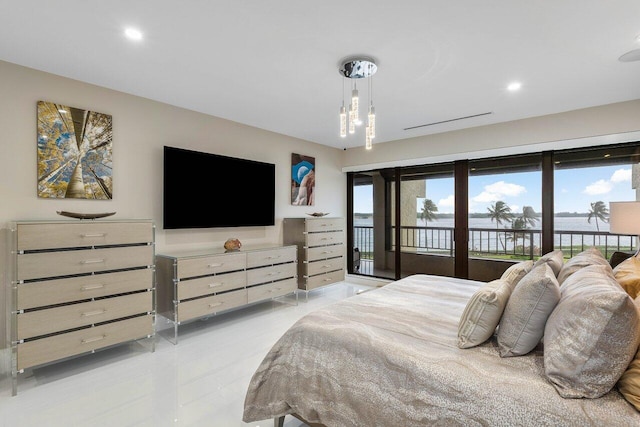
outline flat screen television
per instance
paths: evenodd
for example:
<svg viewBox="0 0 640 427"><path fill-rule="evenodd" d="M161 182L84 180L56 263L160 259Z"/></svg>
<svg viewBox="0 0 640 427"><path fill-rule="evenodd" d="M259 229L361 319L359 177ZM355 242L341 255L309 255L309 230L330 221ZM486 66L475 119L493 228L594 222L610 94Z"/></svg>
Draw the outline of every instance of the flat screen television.
<svg viewBox="0 0 640 427"><path fill-rule="evenodd" d="M163 229L172 229L232 227L267 226L274 225L275 200L275 165L273 164L172 147L164 146L163 189Z"/></svg>

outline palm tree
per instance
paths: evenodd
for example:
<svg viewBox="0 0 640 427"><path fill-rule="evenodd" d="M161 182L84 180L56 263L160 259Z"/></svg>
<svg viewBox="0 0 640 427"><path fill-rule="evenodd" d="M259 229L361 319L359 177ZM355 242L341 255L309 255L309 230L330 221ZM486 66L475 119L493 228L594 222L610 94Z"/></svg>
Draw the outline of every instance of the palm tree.
<svg viewBox="0 0 640 427"><path fill-rule="evenodd" d="M496 233L504 252L505 248L504 243L501 238L498 230L500 225L504 222L508 223L512 222L513 218L513 214L511 213L511 209L505 202L501 201L496 201L491 207L487 208L491 222L496 221Z"/></svg>
<svg viewBox="0 0 640 427"><path fill-rule="evenodd" d="M538 221L537 214L531 206L524 206L522 214L516 218L512 222L512 228L515 230L525 230L536 225ZM509 239L515 242L515 245L517 245L519 239L523 239L523 247L528 239L530 241L530 234L528 233L514 231L513 237Z"/></svg>
<svg viewBox="0 0 640 427"><path fill-rule="evenodd" d="M609 213L607 206L602 201L598 201L590 204L591 208L588 215L588 223L591 223L591 219L594 218L598 233L600 231L599 228L598 219L605 223L609 222L608 221L608 217Z"/></svg>
<svg viewBox="0 0 640 427"><path fill-rule="evenodd" d="M437 205L430 199L425 199L423 202L423 206L419 216L421 219L425 220L425 227L428 221L432 221L437 219L435 214L438 210Z"/></svg>

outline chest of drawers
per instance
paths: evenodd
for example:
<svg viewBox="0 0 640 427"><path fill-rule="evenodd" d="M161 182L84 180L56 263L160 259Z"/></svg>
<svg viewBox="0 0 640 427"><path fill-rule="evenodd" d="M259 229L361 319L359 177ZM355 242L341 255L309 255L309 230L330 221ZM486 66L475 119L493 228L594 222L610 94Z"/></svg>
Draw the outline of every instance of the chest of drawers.
<svg viewBox="0 0 640 427"><path fill-rule="evenodd" d="M295 244L298 248L298 288L307 292L317 288L344 280L345 270L344 248L345 222L343 218L324 218L284 218L283 223L285 244Z"/></svg>
<svg viewBox="0 0 640 427"><path fill-rule="evenodd" d="M239 251L209 250L171 254L157 254L156 261L158 288L157 312L173 324L173 335L168 339L176 345L178 341L178 326L182 323L214 315L254 303L286 295L292 293L297 296L296 268L297 254L295 246L267 246L263 247L244 248Z"/></svg>
<svg viewBox="0 0 640 427"><path fill-rule="evenodd" d="M142 338L150 338L154 335L155 229L153 221L84 221L16 222L11 225L12 253L11 273L12 307L10 311L13 387L13 395L17 393L17 375L31 368Z"/></svg>

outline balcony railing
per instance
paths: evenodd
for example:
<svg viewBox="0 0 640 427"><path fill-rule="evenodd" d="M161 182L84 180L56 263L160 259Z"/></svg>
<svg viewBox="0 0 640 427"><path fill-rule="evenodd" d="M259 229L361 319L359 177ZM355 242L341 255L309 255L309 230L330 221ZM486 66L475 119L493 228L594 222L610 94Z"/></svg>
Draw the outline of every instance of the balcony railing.
<svg viewBox="0 0 640 427"><path fill-rule="evenodd" d="M533 259L541 254L541 230L531 229L511 229L469 228L469 256L474 257L520 259ZM607 232L579 231L571 231L563 230L554 232L554 248L562 250L565 257L570 257L592 246L598 247L607 259L616 251L626 251L631 252L636 251L635 236L612 234ZM432 227L404 226L400 228L401 251L409 250L419 253L453 256L454 246L453 235L454 227ZM373 226L355 226L354 231L354 238L355 246L359 248L361 259L373 259L374 243ZM391 229L391 242L395 241L395 227Z"/></svg>

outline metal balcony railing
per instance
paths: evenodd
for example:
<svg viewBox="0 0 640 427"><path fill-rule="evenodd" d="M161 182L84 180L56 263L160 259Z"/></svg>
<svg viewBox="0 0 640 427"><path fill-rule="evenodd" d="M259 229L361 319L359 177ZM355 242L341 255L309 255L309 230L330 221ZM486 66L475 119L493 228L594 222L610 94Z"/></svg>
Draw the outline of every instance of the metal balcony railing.
<svg viewBox="0 0 640 427"><path fill-rule="evenodd" d="M541 230L533 229L517 229L469 228L469 255L473 257L523 259L533 259L541 254ZM562 250L565 257L570 257L592 246L599 248L607 260L614 251L625 251L632 252L637 249L635 236L614 234L607 232L577 231L563 230L554 232L554 248ZM401 250L419 253L453 256L454 246L453 235L454 227L436 227L404 226L400 229ZM361 260L373 259L374 243L374 233L373 226L355 226L354 231L354 245L359 248ZM391 228L391 246L395 239L395 227Z"/></svg>

